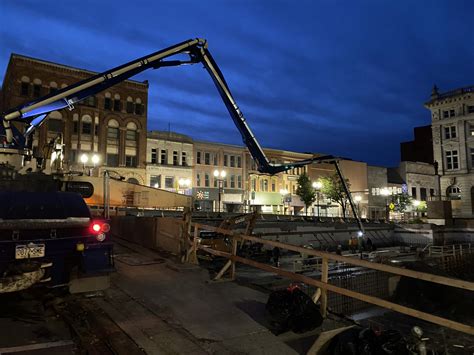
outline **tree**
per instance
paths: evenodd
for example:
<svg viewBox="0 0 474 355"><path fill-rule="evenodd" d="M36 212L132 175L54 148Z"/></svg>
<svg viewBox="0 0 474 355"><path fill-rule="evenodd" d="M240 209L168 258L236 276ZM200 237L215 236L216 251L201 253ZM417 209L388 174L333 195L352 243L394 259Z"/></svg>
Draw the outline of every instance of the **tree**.
<svg viewBox="0 0 474 355"><path fill-rule="evenodd" d="M407 209L412 203L412 198L406 193L400 193L393 196L392 201L393 201L395 206L395 210L401 213L405 212Z"/></svg>
<svg viewBox="0 0 474 355"><path fill-rule="evenodd" d="M328 177L324 177L320 178L322 185L321 192L328 198L334 201L339 204L342 208L343 215L344 219L346 217L346 213L348 201L348 198L345 192L344 186L337 173L333 175ZM350 184L348 179L346 179L347 188L350 189Z"/></svg>
<svg viewBox="0 0 474 355"><path fill-rule="evenodd" d="M298 195L305 205L306 214L307 214L307 210L310 205L316 200L315 193L310 180L306 173L302 173L298 178L297 182L298 184L296 192L296 195Z"/></svg>

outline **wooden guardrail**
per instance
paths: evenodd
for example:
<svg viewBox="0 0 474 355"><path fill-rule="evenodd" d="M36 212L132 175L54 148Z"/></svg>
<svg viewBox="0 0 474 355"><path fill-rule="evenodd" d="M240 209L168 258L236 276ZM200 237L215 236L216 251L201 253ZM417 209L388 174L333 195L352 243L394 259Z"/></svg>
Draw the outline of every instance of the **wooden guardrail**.
<svg viewBox="0 0 474 355"><path fill-rule="evenodd" d="M429 256L442 256L440 257L449 256L461 256L464 254L468 254L474 251L473 245L472 247L470 243L466 243L462 244L457 244L441 246L436 246L430 245L428 249L429 251Z"/></svg>
<svg viewBox="0 0 474 355"><path fill-rule="evenodd" d="M235 266L237 262L258 268L299 282L318 287L317 294L313 297L313 301L320 297L321 311L322 315L326 317L327 307L327 292L330 291L404 314L436 324L469 334L474 335L474 327L441 317L404 306L382 299L339 287L328 283L329 260L341 262L398 275L458 288L474 292L474 283L466 281L382 264L374 263L368 261L310 249L274 241L266 240L253 236L238 234L228 230L192 222L194 229L192 245L187 252L187 260L197 263L197 251L202 250L214 255L230 259L217 274L216 279L220 278L230 269L230 278L235 279ZM321 279L317 280L312 278L242 257L237 255L237 246L239 241L248 241L262 244L302 253L316 257L322 257L321 272ZM213 231L227 236L232 239L232 252L217 251L199 244L199 230Z"/></svg>

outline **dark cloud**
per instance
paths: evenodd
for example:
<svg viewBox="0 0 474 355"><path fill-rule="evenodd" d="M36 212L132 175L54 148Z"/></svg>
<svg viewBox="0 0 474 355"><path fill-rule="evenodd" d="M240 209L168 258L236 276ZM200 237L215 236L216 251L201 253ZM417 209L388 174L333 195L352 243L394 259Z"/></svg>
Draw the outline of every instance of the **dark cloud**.
<svg viewBox="0 0 474 355"><path fill-rule="evenodd" d="M471 43L474 2L467 0L434 0L427 7L425 2L363 0L356 2L342 2L301 0L297 5L285 0L233 1L209 0L204 3L187 0L170 0L133 2L84 0L80 2L43 0L0 0L0 68L6 68L10 53L14 52L95 71L102 71L190 38L201 37L208 39L211 52L222 70L239 106L262 145L289 150L322 152L345 156L379 165L396 165L399 158L399 142L411 139L414 126L429 124L430 114L422 105L429 97L431 87L435 82L443 91L474 84L474 48ZM241 144L241 138L230 118L210 78L200 64L191 67L167 68L143 73L134 79L149 80L149 128L172 129L199 139Z"/></svg>

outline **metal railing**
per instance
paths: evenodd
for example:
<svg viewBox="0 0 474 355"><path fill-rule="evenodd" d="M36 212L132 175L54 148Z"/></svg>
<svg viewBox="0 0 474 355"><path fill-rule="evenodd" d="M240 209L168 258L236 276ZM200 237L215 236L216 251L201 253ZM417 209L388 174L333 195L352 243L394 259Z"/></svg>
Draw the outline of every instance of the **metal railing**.
<svg viewBox="0 0 474 355"><path fill-rule="evenodd" d="M235 279L237 262L279 275L295 281L314 286L318 288L313 297L314 303L320 298L321 313L325 318L327 314L327 295L328 291L332 292L420 319L455 330L474 335L474 327L448 319L407 307L376 297L333 285L328 282L329 266L329 261L340 262L389 273L458 288L474 292L474 283L432 274L371 262L364 260L301 247L274 241L267 240L252 236L240 234L222 228L195 223L190 223L194 229L193 238L188 241L189 247L186 253L186 261L198 264L197 253L198 249L216 256L226 257L228 261L216 276L215 280L220 279L226 272L230 270L230 279ZM319 280L303 275L276 267L237 255L238 243L246 241L263 244L271 247L275 247L321 258L321 271ZM215 250L200 244L199 230L215 231L232 239L232 247L230 252Z"/></svg>
<svg viewBox="0 0 474 355"><path fill-rule="evenodd" d="M451 245L439 246L430 245L428 248L429 252L429 256L437 256L441 257L448 256L463 256L463 254L469 254L474 251L470 243L466 243L462 244L455 244Z"/></svg>

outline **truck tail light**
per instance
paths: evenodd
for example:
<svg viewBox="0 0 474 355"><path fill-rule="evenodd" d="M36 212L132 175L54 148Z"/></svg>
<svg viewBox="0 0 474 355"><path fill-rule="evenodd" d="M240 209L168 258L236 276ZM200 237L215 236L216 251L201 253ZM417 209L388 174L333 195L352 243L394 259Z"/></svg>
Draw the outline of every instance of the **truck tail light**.
<svg viewBox="0 0 474 355"><path fill-rule="evenodd" d="M96 239L100 242L104 241L106 237L105 233L109 232L110 230L110 225L107 223L99 221L94 221L91 225L91 232L95 235Z"/></svg>

